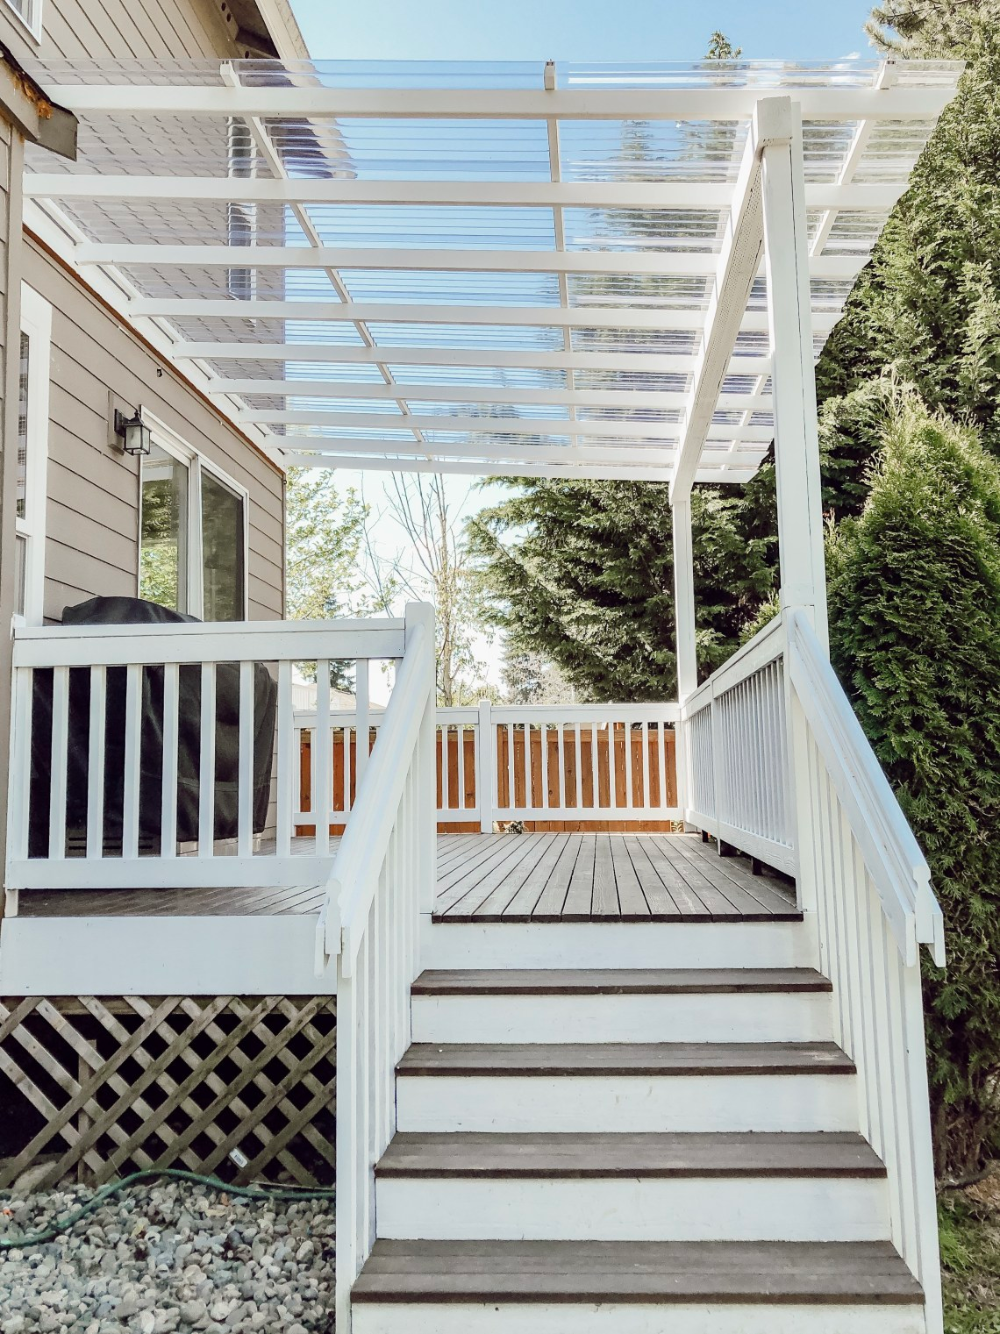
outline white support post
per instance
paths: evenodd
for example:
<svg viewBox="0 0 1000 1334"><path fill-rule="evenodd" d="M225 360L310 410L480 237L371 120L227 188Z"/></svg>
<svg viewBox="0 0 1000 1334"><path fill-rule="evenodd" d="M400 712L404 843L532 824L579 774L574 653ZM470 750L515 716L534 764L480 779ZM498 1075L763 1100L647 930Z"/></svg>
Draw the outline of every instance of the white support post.
<svg viewBox="0 0 1000 1334"><path fill-rule="evenodd" d="M495 728L492 720L490 699L482 699L479 703L479 715L476 758L476 788L480 819L481 833L489 833L493 831L496 773Z"/></svg>
<svg viewBox="0 0 1000 1334"><path fill-rule="evenodd" d="M690 490L676 495L672 510L675 605L675 647L678 702L682 705L697 688L697 656ZM682 812L690 807L688 742L689 724L680 718L677 723L675 758L677 786L677 803ZM661 734L661 744L665 744L665 739Z"/></svg>
<svg viewBox="0 0 1000 1334"><path fill-rule="evenodd" d="M407 603L405 610L405 651L409 653L416 628L421 625L425 628L424 649L427 678L427 696L421 726L417 762L419 781L416 786L416 816L419 851L417 873L420 879L420 912L430 914L433 910L436 888L437 812L436 791L436 685L435 620L433 606L427 603Z"/></svg>
<svg viewBox="0 0 1000 1334"><path fill-rule="evenodd" d="M808 264L808 250L799 109L785 98L760 101L754 120L754 133L768 140L762 156L762 179L767 299L771 338L781 593L783 608L803 610L826 652L828 648L823 530ZM786 128L773 123L780 117Z"/></svg>
<svg viewBox="0 0 1000 1334"><path fill-rule="evenodd" d="M681 704L697 689L697 666L693 555L690 493L676 499L672 510L675 602L675 627L678 699Z"/></svg>
<svg viewBox="0 0 1000 1334"><path fill-rule="evenodd" d="M356 781L359 786L369 759L370 725L370 664L368 659L359 659L356 664L355 693L356 697L355 750Z"/></svg>

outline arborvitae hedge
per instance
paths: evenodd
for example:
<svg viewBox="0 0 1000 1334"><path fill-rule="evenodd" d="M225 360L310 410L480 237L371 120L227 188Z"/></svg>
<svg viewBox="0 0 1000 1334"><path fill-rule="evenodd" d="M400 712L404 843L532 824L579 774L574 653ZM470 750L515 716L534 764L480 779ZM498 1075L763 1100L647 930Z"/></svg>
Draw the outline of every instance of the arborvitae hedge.
<svg viewBox="0 0 1000 1334"><path fill-rule="evenodd" d="M880 459L869 474L871 490L860 516L844 520L832 534L827 548L832 659L928 860L945 918L949 959L946 973L926 966L929 1062L938 1171L960 1174L977 1168L995 1149L1000 1116L1000 641L1000 468L983 448L976 433L932 416L913 394L903 394L891 414Z"/></svg>

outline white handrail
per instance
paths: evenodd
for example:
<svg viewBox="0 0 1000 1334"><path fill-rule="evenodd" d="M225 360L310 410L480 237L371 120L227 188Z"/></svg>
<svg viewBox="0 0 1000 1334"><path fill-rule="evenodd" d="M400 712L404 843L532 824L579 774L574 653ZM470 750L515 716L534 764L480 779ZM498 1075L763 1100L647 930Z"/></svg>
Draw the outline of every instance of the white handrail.
<svg viewBox="0 0 1000 1334"><path fill-rule="evenodd" d="M906 963L915 964L918 943L930 946L935 963L942 968L945 963L943 913L931 888L930 869L841 685L821 649L812 627L800 611L788 617L789 669L792 683L840 798L851 816L851 825Z"/></svg>
<svg viewBox="0 0 1000 1334"><path fill-rule="evenodd" d="M319 953L339 954L337 982L337 1083L336 1326L349 1334L351 1322L350 1290L375 1241L374 1167L395 1132L395 1067L411 1040L410 990L419 967L420 914L431 912L435 888L435 679L433 609L413 603L407 609L404 653L390 702L382 718L375 747L361 777L355 807L336 858L317 935Z"/></svg>
<svg viewBox="0 0 1000 1334"><path fill-rule="evenodd" d="M325 949L328 957L340 953L342 974L350 977L376 888L380 871L423 721L433 679L427 672L427 657L434 652L424 625L418 623L410 637L390 700L381 721L378 741L360 784L355 804L335 859L324 911ZM328 908L335 904L338 912L331 918Z"/></svg>
<svg viewBox="0 0 1000 1334"><path fill-rule="evenodd" d="M690 776L689 821L776 867L784 846L775 840L775 812L787 792L789 819L782 836L788 843L799 901L815 932L819 966L834 985L833 1037L856 1065L860 1129L887 1167L891 1239L924 1288L927 1334L940 1334L943 1327L918 945L927 944L939 966L944 962L943 918L930 884L930 871L894 794L807 617L799 610L785 610L683 704L682 714Z"/></svg>

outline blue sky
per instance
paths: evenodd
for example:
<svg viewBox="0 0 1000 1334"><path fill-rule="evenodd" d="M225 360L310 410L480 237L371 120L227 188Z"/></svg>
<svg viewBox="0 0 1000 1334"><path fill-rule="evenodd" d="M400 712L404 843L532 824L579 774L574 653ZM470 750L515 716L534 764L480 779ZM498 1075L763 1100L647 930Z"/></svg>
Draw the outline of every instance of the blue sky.
<svg viewBox="0 0 1000 1334"><path fill-rule="evenodd" d="M291 0L313 56L330 59L375 59L627 61L692 60L703 56L711 30L719 28L751 58L830 59L868 50L862 26L871 6L863 0L715 0L710 4L681 0L365 0Z"/></svg>

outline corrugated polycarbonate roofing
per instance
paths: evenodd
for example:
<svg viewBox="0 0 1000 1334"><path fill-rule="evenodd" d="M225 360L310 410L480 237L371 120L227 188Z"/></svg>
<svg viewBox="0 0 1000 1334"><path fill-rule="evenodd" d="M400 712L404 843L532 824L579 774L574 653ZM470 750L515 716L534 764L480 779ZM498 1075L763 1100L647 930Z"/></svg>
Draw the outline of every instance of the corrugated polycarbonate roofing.
<svg viewBox="0 0 1000 1334"><path fill-rule="evenodd" d="M614 67L333 63L49 63L33 72L80 117L80 157L72 164L29 149L26 218L248 432L285 461L356 467L410 467L484 473L670 478L682 447L690 450L698 395L712 394L695 447L698 480L739 481L751 476L772 440L770 329L764 274L746 285L719 382L698 379L731 253L754 109L759 99L788 95L800 110L814 351L821 347L962 70L953 62L844 61L829 65L754 63Z"/></svg>

